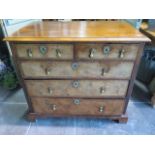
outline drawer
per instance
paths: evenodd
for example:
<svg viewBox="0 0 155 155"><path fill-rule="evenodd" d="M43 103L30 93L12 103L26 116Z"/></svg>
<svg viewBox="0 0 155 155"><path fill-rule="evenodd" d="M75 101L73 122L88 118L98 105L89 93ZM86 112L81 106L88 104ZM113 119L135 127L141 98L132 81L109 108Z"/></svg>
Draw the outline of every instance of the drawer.
<svg viewBox="0 0 155 155"><path fill-rule="evenodd" d="M32 98L31 100L35 112L39 114L44 114L63 115L90 115L95 116L121 115L123 112L124 104L124 100L114 99L116 100L96 99L65 99L47 98Z"/></svg>
<svg viewBox="0 0 155 155"><path fill-rule="evenodd" d="M139 45L137 44L76 44L75 48L76 50L78 59L122 59L135 60L136 58L139 47Z"/></svg>
<svg viewBox="0 0 155 155"><path fill-rule="evenodd" d="M117 97L125 97L128 85L128 81L118 80L26 80L26 85L30 96L42 96L65 97L108 97L112 96Z"/></svg>
<svg viewBox="0 0 155 155"><path fill-rule="evenodd" d="M47 62L41 61L22 61L21 63L21 67L23 74L24 77L35 77L64 78L84 78L88 77L93 78L127 78L129 79L131 75L133 67L133 62L112 61L102 62L75 62L77 63L72 62L60 61L62 62L54 61L50 62L46 61Z"/></svg>
<svg viewBox="0 0 155 155"><path fill-rule="evenodd" d="M73 57L73 45L69 44L17 44L16 46L17 52L17 56L21 58L26 58L30 59L37 58L46 58L63 59L72 59Z"/></svg>

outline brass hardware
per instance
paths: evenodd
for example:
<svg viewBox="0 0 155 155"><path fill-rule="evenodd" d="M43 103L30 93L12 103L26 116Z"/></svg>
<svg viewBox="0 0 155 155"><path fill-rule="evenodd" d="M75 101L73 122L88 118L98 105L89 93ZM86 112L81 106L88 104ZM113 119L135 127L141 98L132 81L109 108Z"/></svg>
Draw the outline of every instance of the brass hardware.
<svg viewBox="0 0 155 155"><path fill-rule="evenodd" d="M62 55L62 51L60 49L56 49L56 54L59 59Z"/></svg>
<svg viewBox="0 0 155 155"><path fill-rule="evenodd" d="M75 99L74 98L73 103L77 105L80 104L80 99Z"/></svg>
<svg viewBox="0 0 155 155"><path fill-rule="evenodd" d="M48 87L47 89L49 94L52 94L53 93L52 88Z"/></svg>
<svg viewBox="0 0 155 155"><path fill-rule="evenodd" d="M78 88L80 85L79 81L74 81L72 84L72 85L74 88Z"/></svg>
<svg viewBox="0 0 155 155"><path fill-rule="evenodd" d="M45 103L48 107L49 109L55 111L57 108L55 104L50 104L52 103L45 102Z"/></svg>
<svg viewBox="0 0 155 155"><path fill-rule="evenodd" d="M55 111L57 109L55 104L51 104L47 102L45 104L47 105L50 110Z"/></svg>
<svg viewBox="0 0 155 155"><path fill-rule="evenodd" d="M51 73L51 68L46 68L45 70L45 74L48 75Z"/></svg>
<svg viewBox="0 0 155 155"><path fill-rule="evenodd" d="M100 93L103 94L105 93L106 89L105 87L101 87L100 89Z"/></svg>
<svg viewBox="0 0 155 155"><path fill-rule="evenodd" d="M125 50L123 49L122 48L119 52L119 58L124 58Z"/></svg>
<svg viewBox="0 0 155 155"><path fill-rule="evenodd" d="M104 107L102 106L99 107L99 112L103 112L104 111Z"/></svg>
<svg viewBox="0 0 155 155"><path fill-rule="evenodd" d="M101 75L103 76L109 72L109 68L107 66L106 68L102 68Z"/></svg>
<svg viewBox="0 0 155 155"><path fill-rule="evenodd" d="M45 55L47 52L47 47L43 46L41 46L40 45L39 50L42 55Z"/></svg>
<svg viewBox="0 0 155 155"><path fill-rule="evenodd" d="M77 63L72 63L71 67L72 67L73 70L76 70L78 68L79 64Z"/></svg>
<svg viewBox="0 0 155 155"><path fill-rule="evenodd" d="M89 57L92 58L94 57L94 53L96 52L96 49L92 48L90 50Z"/></svg>
<svg viewBox="0 0 155 155"><path fill-rule="evenodd" d="M56 106L57 105L52 105L51 109L54 111L57 109Z"/></svg>
<svg viewBox="0 0 155 155"><path fill-rule="evenodd" d="M30 49L27 49L27 53L28 57L33 57L33 54L32 49L28 48Z"/></svg>
<svg viewBox="0 0 155 155"><path fill-rule="evenodd" d="M104 46L103 50L103 54L108 55L110 52L110 46Z"/></svg>

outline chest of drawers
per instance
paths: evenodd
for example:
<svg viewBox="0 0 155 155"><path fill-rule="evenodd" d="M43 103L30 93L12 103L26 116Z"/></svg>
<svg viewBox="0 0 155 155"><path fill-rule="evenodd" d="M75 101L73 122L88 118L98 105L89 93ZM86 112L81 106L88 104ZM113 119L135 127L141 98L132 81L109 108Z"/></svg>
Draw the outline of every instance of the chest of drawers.
<svg viewBox="0 0 155 155"><path fill-rule="evenodd" d="M18 31L11 36L4 39L10 43L13 54L13 59L25 93L29 107L27 116L30 120L34 120L38 117L46 117L50 116L54 117L73 116L97 117L108 118L122 122L127 122L127 118L126 111L128 102L132 91L133 85L141 55L143 49L144 43L150 40L144 36L127 23L121 22L103 22L68 22L64 23L58 22L40 22L26 27Z"/></svg>

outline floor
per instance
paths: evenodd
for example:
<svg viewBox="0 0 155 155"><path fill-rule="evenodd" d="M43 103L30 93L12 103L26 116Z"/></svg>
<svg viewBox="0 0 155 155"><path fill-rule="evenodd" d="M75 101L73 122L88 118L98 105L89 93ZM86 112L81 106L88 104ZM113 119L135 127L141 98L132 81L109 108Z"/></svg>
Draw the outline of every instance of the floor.
<svg viewBox="0 0 155 155"><path fill-rule="evenodd" d="M128 124L119 124L114 122L110 120L99 119L77 118L59 118L37 119L37 121L32 123L25 120L23 116L27 109L27 106L23 91L22 89L18 89L14 91L6 92L4 93L1 88L0 91L0 134L7 135L45 135L49 134L54 135L93 135L114 135L143 134L155 134L155 110L148 104L149 102L148 96L138 87L134 85L134 90L127 110L129 117Z"/></svg>

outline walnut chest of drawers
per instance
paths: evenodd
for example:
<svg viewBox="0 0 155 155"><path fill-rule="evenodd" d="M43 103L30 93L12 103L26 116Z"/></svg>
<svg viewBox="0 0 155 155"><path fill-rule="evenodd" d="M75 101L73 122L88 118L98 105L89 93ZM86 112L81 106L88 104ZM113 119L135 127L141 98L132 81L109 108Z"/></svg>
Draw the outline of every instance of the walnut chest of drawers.
<svg viewBox="0 0 155 155"><path fill-rule="evenodd" d="M150 41L137 30L125 22L94 22L88 21L90 22L41 22L30 25L21 29L12 35L5 38L5 41L9 41L13 55L13 59L25 93L29 107L28 112L28 117L30 120L34 120L38 117L46 117L50 116L54 117L73 116L97 117L108 118L122 122L127 122L127 117L126 112L127 106L132 90L138 66L143 49L144 43Z"/></svg>

